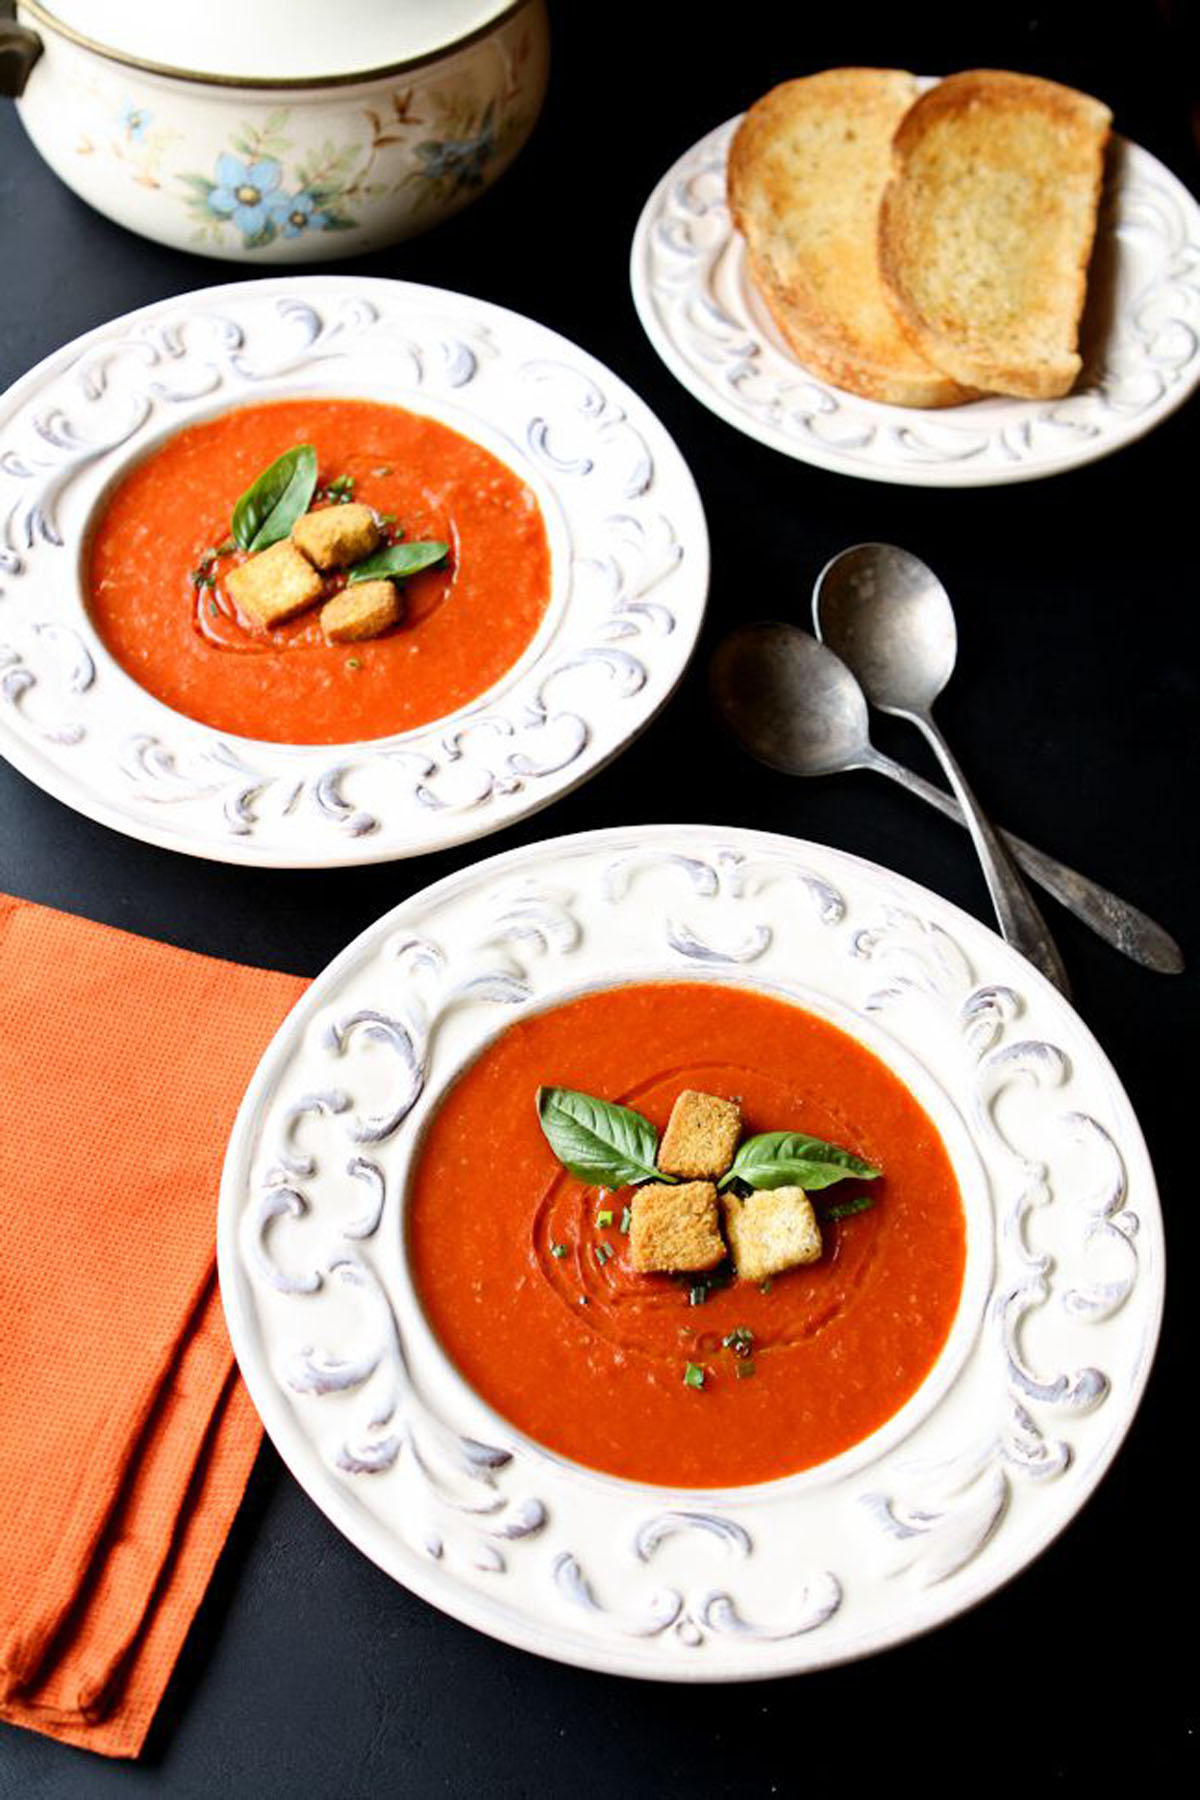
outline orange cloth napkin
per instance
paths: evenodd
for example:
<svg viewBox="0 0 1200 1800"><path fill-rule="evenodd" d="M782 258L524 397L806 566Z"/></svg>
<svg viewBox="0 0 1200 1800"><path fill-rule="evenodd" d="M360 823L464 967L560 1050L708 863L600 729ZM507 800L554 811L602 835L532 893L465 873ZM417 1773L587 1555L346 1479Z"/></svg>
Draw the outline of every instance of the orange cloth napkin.
<svg viewBox="0 0 1200 1800"><path fill-rule="evenodd" d="M215 961L0 895L0 1718L115 1756L137 1755L240 1502L262 1433L234 1367L215 1279L215 1208L224 1150L242 1092L274 1031L307 984L301 978Z"/></svg>

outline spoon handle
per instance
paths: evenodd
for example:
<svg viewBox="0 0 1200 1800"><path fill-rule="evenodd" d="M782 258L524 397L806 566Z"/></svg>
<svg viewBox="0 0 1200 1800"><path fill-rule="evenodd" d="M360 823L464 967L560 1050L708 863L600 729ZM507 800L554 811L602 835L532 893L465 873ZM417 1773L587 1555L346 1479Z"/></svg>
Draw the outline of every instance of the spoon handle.
<svg viewBox="0 0 1200 1800"><path fill-rule="evenodd" d="M1009 832L997 828L1010 854L1030 877L1111 946L1135 962L1158 973L1179 974L1185 966L1182 950L1172 936L1139 908ZM880 752L873 756L868 766L892 779L965 828L967 822L956 800L925 778Z"/></svg>
<svg viewBox="0 0 1200 1800"><path fill-rule="evenodd" d="M1071 995L1065 968L1050 933L1005 846L979 806L945 740L929 712L905 712L905 716L918 725L937 754L959 802L980 860L1002 935L1065 995Z"/></svg>

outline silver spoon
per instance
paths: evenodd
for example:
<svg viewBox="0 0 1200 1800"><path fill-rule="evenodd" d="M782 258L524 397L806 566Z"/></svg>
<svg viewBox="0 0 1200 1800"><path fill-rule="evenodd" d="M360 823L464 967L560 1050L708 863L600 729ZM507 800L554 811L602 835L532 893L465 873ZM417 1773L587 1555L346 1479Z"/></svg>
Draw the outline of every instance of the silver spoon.
<svg viewBox="0 0 1200 1800"><path fill-rule="evenodd" d="M713 699L728 729L746 751L769 766L795 776L818 776L864 768L888 776L959 824L967 824L958 803L940 789L878 750L870 741L867 700L855 676L834 652L794 624L760 622L735 629L717 648L710 668ZM1162 973L1180 973L1185 965L1181 950L1169 934L1136 907L1011 834L1003 833L1007 847L1028 874L1109 944L1139 964Z"/></svg>
<svg viewBox="0 0 1200 1800"><path fill-rule="evenodd" d="M1000 838L979 806L933 718L931 708L953 673L957 646L954 612L944 586L920 559L896 546L866 543L841 552L824 567L815 583L813 606L818 635L840 654L858 677L872 705L918 725L939 758L967 820L1003 936L1066 995L1071 991L1065 969L1045 922Z"/></svg>

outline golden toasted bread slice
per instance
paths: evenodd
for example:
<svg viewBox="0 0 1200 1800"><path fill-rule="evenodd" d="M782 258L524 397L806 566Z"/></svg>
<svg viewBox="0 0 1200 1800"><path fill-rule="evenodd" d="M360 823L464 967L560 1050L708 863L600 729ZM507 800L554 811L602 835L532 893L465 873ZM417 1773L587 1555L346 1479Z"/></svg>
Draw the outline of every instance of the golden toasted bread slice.
<svg viewBox="0 0 1200 1800"><path fill-rule="evenodd" d="M891 168L892 135L918 92L914 77L901 71L847 68L830 70L777 86L750 109L733 139L728 164L728 197L734 223L745 239L750 276L799 362L843 389L874 399L912 407L940 407L972 397L969 391L929 363L901 329L885 295L878 266L878 209Z"/></svg>
<svg viewBox="0 0 1200 1800"><path fill-rule="evenodd" d="M880 210L879 256L883 279L901 325L919 350L956 379L994 392L1036 398L1060 396L1071 388L1082 366L1077 346L1111 115L1099 101L1056 83L1015 73L980 70L950 76L918 98L899 124L893 146L893 171Z"/></svg>

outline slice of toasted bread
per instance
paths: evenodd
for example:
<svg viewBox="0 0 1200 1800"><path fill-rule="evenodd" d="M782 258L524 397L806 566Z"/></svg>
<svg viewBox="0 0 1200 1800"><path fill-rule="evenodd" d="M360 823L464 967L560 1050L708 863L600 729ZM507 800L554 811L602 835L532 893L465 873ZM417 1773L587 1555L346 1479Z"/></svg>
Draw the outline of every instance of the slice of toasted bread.
<svg viewBox="0 0 1200 1800"><path fill-rule="evenodd" d="M884 293L878 263L877 234L880 197L891 172L890 149L893 133L918 92L913 75L891 69L832 69L777 86L750 109L733 139L728 164L728 198L734 222L746 241L750 276L799 362L840 387L869 398L914 407L943 407L971 397L971 392L930 364L901 330Z"/></svg>
<svg viewBox="0 0 1200 1800"><path fill-rule="evenodd" d="M893 145L894 170L880 210L879 256L883 279L901 325L918 349L954 378L993 392L1036 398L1060 396L1071 388L1081 367L1077 344L1111 116L1107 108L1087 95L1036 77L981 69L948 77L916 100L899 125Z"/></svg>

